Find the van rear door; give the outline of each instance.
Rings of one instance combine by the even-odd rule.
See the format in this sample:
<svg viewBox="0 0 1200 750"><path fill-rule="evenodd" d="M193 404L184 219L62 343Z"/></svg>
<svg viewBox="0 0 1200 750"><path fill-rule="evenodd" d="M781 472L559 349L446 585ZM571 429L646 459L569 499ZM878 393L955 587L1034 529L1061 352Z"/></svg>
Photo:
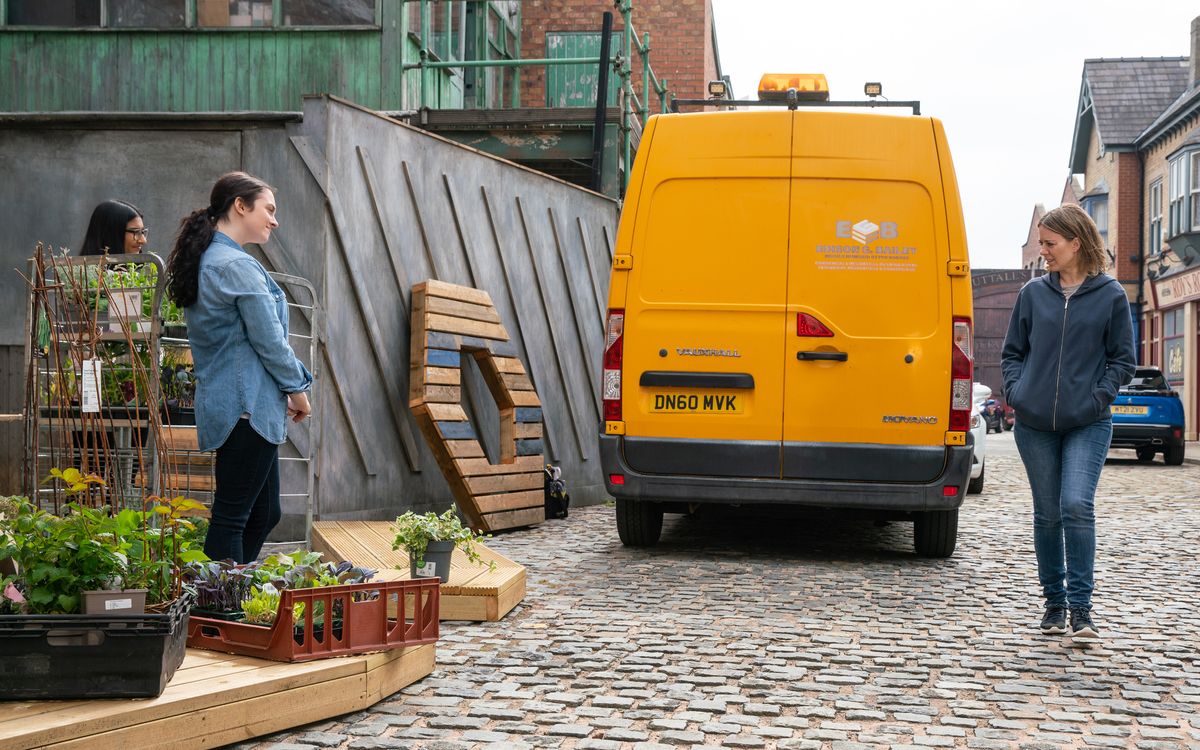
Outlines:
<svg viewBox="0 0 1200 750"><path fill-rule="evenodd" d="M623 403L625 459L633 469L649 473L721 476L779 477L783 403L783 337L787 276L789 160L792 119L787 111L659 116L637 202L624 330Z"/></svg>
<svg viewBox="0 0 1200 750"><path fill-rule="evenodd" d="M794 114L789 260L787 278L787 320L782 473L785 478L915 482L933 481L943 470L950 401L952 323L945 207L933 130L929 119L801 111Z"/></svg>

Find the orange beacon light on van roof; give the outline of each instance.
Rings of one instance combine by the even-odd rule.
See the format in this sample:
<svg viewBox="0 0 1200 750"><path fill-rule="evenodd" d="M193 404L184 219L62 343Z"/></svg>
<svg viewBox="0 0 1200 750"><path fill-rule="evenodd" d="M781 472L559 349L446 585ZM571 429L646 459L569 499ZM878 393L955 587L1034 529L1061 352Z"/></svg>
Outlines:
<svg viewBox="0 0 1200 750"><path fill-rule="evenodd" d="M786 98L789 90L795 89L797 100L826 101L830 98L828 84L824 74L765 74L761 77L758 89L759 98L765 100Z"/></svg>

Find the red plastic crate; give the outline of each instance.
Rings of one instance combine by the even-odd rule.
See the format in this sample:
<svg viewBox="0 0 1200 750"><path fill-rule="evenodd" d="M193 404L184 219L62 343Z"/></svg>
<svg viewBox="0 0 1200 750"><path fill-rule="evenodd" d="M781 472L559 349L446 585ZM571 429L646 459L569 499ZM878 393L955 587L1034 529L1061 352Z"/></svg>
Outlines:
<svg viewBox="0 0 1200 750"><path fill-rule="evenodd" d="M350 655L434 643L438 639L440 582L437 578L364 583L307 589L284 590L281 595L280 611L271 627L193 616L189 619L187 646L289 662L296 662L328 657ZM315 611L317 603L322 603L323 622L316 625L308 615ZM306 605L299 625L295 622L293 605L301 601ZM354 594L378 592L374 599L354 602ZM341 618L331 618L336 602L340 602ZM388 617L389 609L395 613L394 619Z"/></svg>

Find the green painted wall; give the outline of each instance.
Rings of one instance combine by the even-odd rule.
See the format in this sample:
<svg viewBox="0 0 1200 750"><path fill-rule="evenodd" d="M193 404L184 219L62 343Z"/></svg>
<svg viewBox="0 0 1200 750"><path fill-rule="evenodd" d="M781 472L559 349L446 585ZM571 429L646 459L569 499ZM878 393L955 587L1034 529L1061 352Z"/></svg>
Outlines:
<svg viewBox="0 0 1200 750"><path fill-rule="evenodd" d="M303 95L329 93L381 111L418 108L420 71L403 71L403 63L417 61L419 46L408 34L401 0L380 0L381 27L368 29L183 29L179 30L33 29L26 27L0 27L0 112L98 111L300 111ZM449 72L428 72L430 108L463 107L462 78Z"/></svg>

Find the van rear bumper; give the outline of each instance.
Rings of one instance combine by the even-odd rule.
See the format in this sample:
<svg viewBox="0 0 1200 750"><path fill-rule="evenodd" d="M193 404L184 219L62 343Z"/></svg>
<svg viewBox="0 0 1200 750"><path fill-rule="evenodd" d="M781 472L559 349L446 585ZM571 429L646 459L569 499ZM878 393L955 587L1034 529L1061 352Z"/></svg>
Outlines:
<svg viewBox="0 0 1200 750"><path fill-rule="evenodd" d="M624 437L602 434L599 438L600 456L607 491L614 498L680 503L727 504L782 504L817 507L908 512L951 510L960 507L965 496L972 461L972 446L947 446L945 463L941 475L931 481L919 483L888 481L849 481L700 476L696 475L642 473L630 468L624 457ZM611 474L622 474L625 483L618 485L611 482ZM945 486L957 486L956 495L944 496Z"/></svg>

